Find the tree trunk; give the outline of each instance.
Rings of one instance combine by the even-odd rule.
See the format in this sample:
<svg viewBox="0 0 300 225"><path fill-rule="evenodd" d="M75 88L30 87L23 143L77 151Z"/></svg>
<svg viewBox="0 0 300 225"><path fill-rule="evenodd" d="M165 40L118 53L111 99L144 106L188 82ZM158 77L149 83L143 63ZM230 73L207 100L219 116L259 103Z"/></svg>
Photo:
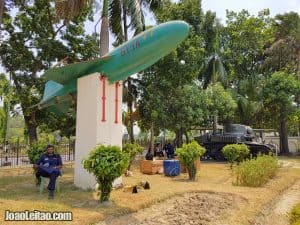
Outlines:
<svg viewBox="0 0 300 225"><path fill-rule="evenodd" d="M127 105L129 113L129 138L131 143L134 143L134 133L133 128L134 130L133 112L133 102L132 89L131 78L129 77L128 76L127 81L128 87L127 85L128 91L128 96L129 94Z"/></svg>
<svg viewBox="0 0 300 225"><path fill-rule="evenodd" d="M127 100L127 106L129 114L129 132L128 130L129 135L129 139L131 143L134 143L134 130L133 111L133 105L134 99L132 85L131 79L129 76L124 83L124 84L127 83L128 96L129 96ZM123 19L124 37L125 41L128 41L128 36L127 17L127 10L125 4L123 4ZM126 88L125 86L124 88Z"/></svg>
<svg viewBox="0 0 300 225"><path fill-rule="evenodd" d="M149 145L150 149L150 150L153 155L154 155L154 124L155 123L151 122L150 133L150 144L149 142L150 146Z"/></svg>
<svg viewBox="0 0 300 225"><path fill-rule="evenodd" d="M100 201L101 203L109 201L111 190L112 192L112 181L104 179L99 179L101 180L97 182L100 184L100 188L101 192Z"/></svg>
<svg viewBox="0 0 300 225"><path fill-rule="evenodd" d="M102 17L101 15L102 23L101 21L100 39L100 55L101 57L108 53L109 51L109 28L108 11L108 6L109 2L108 0L104 0L103 4Z"/></svg>
<svg viewBox="0 0 300 225"><path fill-rule="evenodd" d="M216 134L217 132L218 119L218 115L215 114L213 117L213 134Z"/></svg>
<svg viewBox="0 0 300 225"><path fill-rule="evenodd" d="M180 129L176 131L176 135L175 142L176 147L181 148L183 143L182 136L182 129Z"/></svg>
<svg viewBox="0 0 300 225"><path fill-rule="evenodd" d="M284 155L288 155L289 153L288 139L287 126L287 118L284 114L284 112L281 112L280 121L280 133L279 131L280 139L280 153Z"/></svg>
<svg viewBox="0 0 300 225"><path fill-rule="evenodd" d="M21 107L24 115L24 119L26 127L28 130L29 139L29 143L30 145L37 141L37 127L38 125L36 121L36 112L34 111L28 111L29 106L27 104L29 103L25 102L22 102L22 97L21 99ZM12 74L12 78L13 78L16 89L17 92L19 96L22 96L22 87L14 75L15 74Z"/></svg>
<svg viewBox="0 0 300 225"><path fill-rule="evenodd" d="M184 131L184 132L186 139L186 144L187 144L191 141L189 139L187 130Z"/></svg>
<svg viewBox="0 0 300 225"><path fill-rule="evenodd" d="M31 112L31 114L27 116L24 116L25 123L28 130L29 139L29 143L30 145L37 141L37 124L35 118L35 112Z"/></svg>
<svg viewBox="0 0 300 225"><path fill-rule="evenodd" d="M188 170L189 178L189 180L194 181L196 180L197 168L194 164L196 163L192 163L192 164L187 166Z"/></svg>

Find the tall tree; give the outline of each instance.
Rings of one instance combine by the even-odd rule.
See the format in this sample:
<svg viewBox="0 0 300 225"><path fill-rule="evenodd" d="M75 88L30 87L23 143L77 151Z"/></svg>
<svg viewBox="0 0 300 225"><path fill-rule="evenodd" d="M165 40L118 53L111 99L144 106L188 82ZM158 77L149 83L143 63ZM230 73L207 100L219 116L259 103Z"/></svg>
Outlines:
<svg viewBox="0 0 300 225"><path fill-rule="evenodd" d="M147 7L151 11L155 11L161 8L161 0L145 0L141 1L131 0L121 1L121 2L114 0L110 6L111 18L110 16L111 29L113 33L117 38L115 45L116 44L120 44L128 40L129 33L129 29L133 30L135 35L146 29L145 28L144 14L142 6ZM127 103L127 107L128 113L124 114L127 118L123 119L129 122L125 124L129 135L130 143L134 143L134 118L138 111L134 111L134 105L137 99L138 95L136 79L131 78L133 77L128 77L123 83L123 101Z"/></svg>
<svg viewBox="0 0 300 225"><path fill-rule="evenodd" d="M274 40L267 47L265 52L266 58L264 62L264 69L267 74L271 74L277 71L284 71L283 75L284 74L289 74L294 76L298 80L300 80L300 16L295 12L292 12L280 15L276 15L273 21L272 26L274 33ZM291 106L287 105L287 109L280 108L280 114L279 118L280 124L279 128L280 138L280 146L281 152L285 154L289 152L287 140L288 133L287 124L287 117L291 114L290 110ZM299 93L295 93L287 92L295 96L295 101L299 107L300 101L300 97ZM300 127L300 121L292 121L297 124L299 133ZM283 103L278 103L279 105L283 105Z"/></svg>
<svg viewBox="0 0 300 225"><path fill-rule="evenodd" d="M115 46L117 46L128 40L129 30L133 30L134 34L137 34L144 30L145 30L144 15L142 8L142 5L151 11L158 9L161 5L161 0L144 0L140 1L134 0L126 0L122 1L118 0L103 0L101 19L100 42L100 57L108 53L109 47L109 29L116 37ZM129 118L125 120L128 121L127 128L131 142L134 142L133 127L134 120L133 117L133 108L134 102L137 97L136 86L132 79L129 77L123 82L124 97L123 99L127 104L128 113L126 114ZM67 19L71 18L75 15L77 15L83 7L94 1L82 0L69 0L57 4L61 18Z"/></svg>
<svg viewBox="0 0 300 225"><path fill-rule="evenodd" d="M205 51L203 47L203 39L200 34L202 18L201 1L197 0L188 1L184 0L177 3L173 3L169 1L164 1L164 6L169 10L162 10L155 12L159 23L171 20L184 20L191 25L189 37L173 52L142 73L142 77L140 83L141 97L139 103L139 109L141 121L145 128L154 131L168 129L176 132L176 142L177 146L181 146L182 142L182 136L192 127L191 123L198 124L204 119L205 109L201 108L199 102L204 103L204 94L194 85L194 81L198 74L199 69L204 65L203 56ZM191 112L191 106L195 111ZM188 94L194 95L195 99ZM191 99L195 100L194 103Z"/></svg>
<svg viewBox="0 0 300 225"><path fill-rule="evenodd" d="M266 59L264 65L268 72L272 73L273 72L283 70L295 75L300 79L300 17L298 13L294 12L284 14L280 15L276 15L272 25L275 35L274 41L271 44L266 50Z"/></svg>
<svg viewBox="0 0 300 225"><path fill-rule="evenodd" d="M2 34L5 38L1 40L0 53L1 61L6 70L10 72L21 105L30 142L31 143L37 139L37 134L36 130L39 124L46 121L44 112L37 111L29 107L39 102L44 85L44 81L38 77L43 71L51 66L56 62L68 57L68 62L73 62L88 59L97 55L97 44L94 37L90 36L84 34L83 23L87 14L87 10L73 21L65 23L55 20L56 16L52 1L44 0L37 0L32 4L28 4L24 1L16 5L16 15L4 18Z"/></svg>
<svg viewBox="0 0 300 225"><path fill-rule="evenodd" d="M300 92L300 81L296 80L295 77L284 72L277 72L272 75L270 79L268 79L263 90L264 102L264 106L269 109L272 115L269 118L279 123L278 125L280 137L280 152L283 154L289 154L288 138L287 133L287 126L288 116L296 109L293 102L295 102L295 98Z"/></svg>
<svg viewBox="0 0 300 225"><path fill-rule="evenodd" d="M227 11L227 17L226 26L222 29L220 38L223 51L223 61L226 68L227 68L229 80L233 89L234 95L238 104L236 119L241 123L249 125L254 124L258 121L257 116L262 108L260 107L251 107L253 106L261 106L261 96L260 92L262 84L265 78L263 71L264 52L266 45L272 41L273 35L271 24L271 19L269 16L269 10L263 10L256 16L250 15L248 11L244 10L238 13L230 11Z"/></svg>

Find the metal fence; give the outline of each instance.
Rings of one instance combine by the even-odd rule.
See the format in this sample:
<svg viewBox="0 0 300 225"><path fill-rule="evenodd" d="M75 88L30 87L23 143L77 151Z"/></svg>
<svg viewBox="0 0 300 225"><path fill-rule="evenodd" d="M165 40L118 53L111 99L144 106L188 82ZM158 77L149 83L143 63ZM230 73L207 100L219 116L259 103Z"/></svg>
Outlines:
<svg viewBox="0 0 300 225"><path fill-rule="evenodd" d="M17 143L15 144L11 144L4 147L0 145L0 167L6 166L10 166L29 165L30 161L26 153L26 151L29 147L29 146L22 144ZM62 143L57 146L56 147L56 151L60 154L63 161L64 162L74 161L75 159L75 153L74 142L69 141L71 142L66 143Z"/></svg>

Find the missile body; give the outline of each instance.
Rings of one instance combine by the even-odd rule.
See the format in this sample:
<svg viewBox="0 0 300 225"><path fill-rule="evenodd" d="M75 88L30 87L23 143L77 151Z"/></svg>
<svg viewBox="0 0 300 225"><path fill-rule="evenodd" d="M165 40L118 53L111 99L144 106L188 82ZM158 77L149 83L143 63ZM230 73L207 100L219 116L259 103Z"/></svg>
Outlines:
<svg viewBox="0 0 300 225"><path fill-rule="evenodd" d="M70 94L76 93L77 89L77 79L84 76L97 72L107 77L110 82L112 83L119 80L122 80L131 75L149 67L176 48L188 35L189 27L187 23L183 21L171 21L159 25L147 30L136 36L129 41L121 45L103 57L98 59L72 64L61 67L49 69L45 72L44 77L48 81L45 88L43 100L38 104L39 108L45 108L65 101L70 98ZM59 111L66 111L64 109Z"/></svg>

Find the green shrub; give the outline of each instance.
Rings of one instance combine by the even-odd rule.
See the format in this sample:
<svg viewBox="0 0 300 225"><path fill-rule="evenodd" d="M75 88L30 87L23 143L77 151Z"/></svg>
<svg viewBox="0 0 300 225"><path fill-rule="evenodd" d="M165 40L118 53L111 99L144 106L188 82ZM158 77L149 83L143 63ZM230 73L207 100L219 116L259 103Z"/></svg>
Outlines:
<svg viewBox="0 0 300 225"><path fill-rule="evenodd" d="M33 143L27 151L27 154L31 164L35 164L38 159L39 159L42 154L46 152L46 149L47 143L43 141L38 141L34 143Z"/></svg>
<svg viewBox="0 0 300 225"><path fill-rule="evenodd" d="M144 148L138 144L136 143L130 144L132 143L128 143L123 146L122 151L128 154L130 159L129 160L129 164L127 169L130 170L130 167L132 163L135 158L136 155L143 152Z"/></svg>
<svg viewBox="0 0 300 225"><path fill-rule="evenodd" d="M258 155L257 159L253 159L247 160L243 162L238 166L236 167L234 172L236 177L236 181L235 184L237 185L255 187L261 186L266 183L269 179L274 177L275 176L277 172L279 167L277 158L274 157L270 155Z"/></svg>
<svg viewBox="0 0 300 225"><path fill-rule="evenodd" d="M290 215L290 223L293 225L300 225L300 203L296 204L292 209Z"/></svg>
<svg viewBox="0 0 300 225"><path fill-rule="evenodd" d="M89 154L89 158L83 160L83 166L89 173L93 173L100 187L101 193L100 200L101 202L108 201L110 196L110 193L112 189L112 182L117 178L121 176L124 171L127 167L129 162L129 158L127 154L121 151L120 147L116 146L105 146L101 145L95 147Z"/></svg>
<svg viewBox="0 0 300 225"><path fill-rule="evenodd" d="M248 147L244 144L230 144L223 147L222 152L223 153L225 158L229 161L230 165L231 169L232 167L234 162L238 162L237 163L241 162L249 155L250 151Z"/></svg>
<svg viewBox="0 0 300 225"><path fill-rule="evenodd" d="M239 163L243 161L249 156L250 152L250 151L247 145L243 144L238 144L239 148L238 147L239 154L239 158L238 156L237 162Z"/></svg>
<svg viewBox="0 0 300 225"><path fill-rule="evenodd" d="M178 155L179 159L183 164L183 165L187 167L188 172L189 176L189 179L194 181L196 177L197 169L196 164L195 166L195 161L200 159L199 158L205 153L205 148L199 145L196 141L192 141L191 143L187 144L183 144L183 147L176 150L176 154Z"/></svg>

